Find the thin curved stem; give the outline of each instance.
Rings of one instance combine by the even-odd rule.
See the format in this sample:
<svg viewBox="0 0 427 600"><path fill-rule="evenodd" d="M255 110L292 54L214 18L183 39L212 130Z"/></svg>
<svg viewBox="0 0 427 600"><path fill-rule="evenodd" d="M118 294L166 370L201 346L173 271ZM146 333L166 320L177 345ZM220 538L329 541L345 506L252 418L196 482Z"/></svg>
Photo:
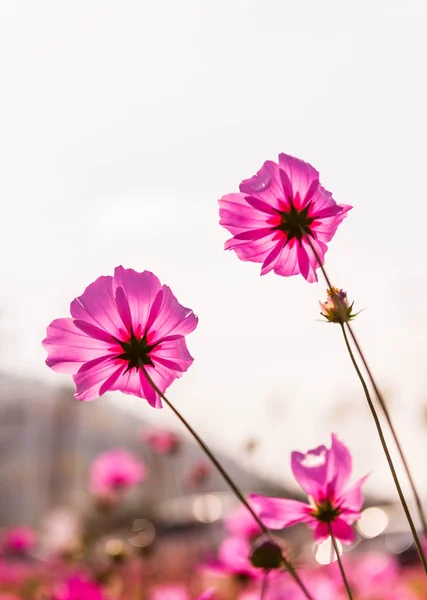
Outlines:
<svg viewBox="0 0 427 600"><path fill-rule="evenodd" d="M414 496L424 535L427 540L427 520L418 491L404 451L397 434L397 432L392 422L387 406L365 357L363 352L350 323L347 321L345 324L348 330L368 376L389 427L407 476ZM311 248L318 262L328 287L331 291L332 295L334 294L333 287L324 267L321 262L315 249L310 240L308 240Z"/></svg>
<svg viewBox="0 0 427 600"><path fill-rule="evenodd" d="M349 322L343 318L342 321L346 326L352 338L353 342L365 368L389 427L410 484L415 500L423 530L424 535L427 540L427 522L419 494L407 460L393 424L387 407L383 397L378 387L357 339ZM335 295L334 289L327 273L311 240L307 237L307 241L315 256L331 294ZM414 539L424 567L427 574L426 563L426 557L421 544L419 542L418 533ZM413 534L415 527L404 497L399 495ZM370 398L366 385L364 387L365 395L369 396L370 408L375 420L378 420L375 408ZM347 348L351 353L351 349L347 342L344 326L341 324L346 342ZM359 370L358 374L362 382L363 378ZM393 471L387 458L393 477L394 479ZM387 447L385 440L383 446ZM363 380L362 386L365 385Z"/></svg>
<svg viewBox="0 0 427 600"><path fill-rule="evenodd" d="M344 585L346 589L349 600L353 600L353 597L350 586L348 582L342 562L338 547L337 542L334 535L333 536L332 528L330 523L328 523L329 534L331 539L332 543L337 559L342 578Z"/></svg>
<svg viewBox="0 0 427 600"><path fill-rule="evenodd" d="M147 380L153 389L162 399L175 415L181 422L196 441L209 459L217 469L230 487L237 498L248 510L264 534L271 538L271 534L268 528L264 525L247 500L239 488L225 470L209 448L193 428L175 407L160 390L148 373L144 365L140 361L139 366ZM308 600L315 600L309 592L300 578L296 570L286 557L282 555L283 565L295 581L305 595Z"/></svg>
<svg viewBox="0 0 427 600"><path fill-rule="evenodd" d="M379 419L374 406L367 386L356 360L343 324L340 324L347 349L356 372L362 385L367 401L373 417L382 446L397 490L399 497L407 519L424 569L427 575L427 563L423 548L405 498L385 439Z"/></svg>
<svg viewBox="0 0 427 600"><path fill-rule="evenodd" d="M350 324L347 321L346 325L352 339L355 347L360 357L383 412L395 443L414 495L424 535L427 540L427 522L423 507L407 460L393 424L385 401L373 376L372 372L362 351L359 343Z"/></svg>

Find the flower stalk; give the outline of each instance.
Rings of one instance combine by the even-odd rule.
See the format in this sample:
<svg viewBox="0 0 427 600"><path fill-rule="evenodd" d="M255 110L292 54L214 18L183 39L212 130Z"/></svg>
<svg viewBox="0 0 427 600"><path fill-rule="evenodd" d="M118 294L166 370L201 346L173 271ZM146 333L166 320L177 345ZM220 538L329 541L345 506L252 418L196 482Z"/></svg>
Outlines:
<svg viewBox="0 0 427 600"><path fill-rule="evenodd" d="M342 562L337 542L333 533L332 528L330 523L328 524L329 532L333 548L335 552L341 575L349 600L353 600L353 597L350 586L348 582Z"/></svg>
<svg viewBox="0 0 427 600"><path fill-rule="evenodd" d="M145 367L141 362L139 366L147 380L154 390L162 399L175 415L181 422L196 441L209 459L218 470L237 498L247 509L257 523L264 534L271 538L271 534L268 528L264 524L253 509L239 488L202 439L193 428L175 407L166 397L157 386L148 373ZM283 565L300 588L308 600L315 600L309 592L293 566L283 554L282 557Z"/></svg>
<svg viewBox="0 0 427 600"><path fill-rule="evenodd" d="M340 324L348 353L361 383L363 389L380 439L399 497L401 503L407 519L424 569L427 575L427 561L425 553L406 500L383 433L381 424L367 386L356 360L346 333L345 326L348 329L361 359L364 365L394 439L396 445L410 483L416 502L425 535L427 531L425 516L417 489L401 445L384 400L375 381L348 319L344 319L344 313ZM332 284L311 240L307 238L310 246L315 256L333 298L336 296L335 288ZM344 307L339 297L336 300L337 305Z"/></svg>

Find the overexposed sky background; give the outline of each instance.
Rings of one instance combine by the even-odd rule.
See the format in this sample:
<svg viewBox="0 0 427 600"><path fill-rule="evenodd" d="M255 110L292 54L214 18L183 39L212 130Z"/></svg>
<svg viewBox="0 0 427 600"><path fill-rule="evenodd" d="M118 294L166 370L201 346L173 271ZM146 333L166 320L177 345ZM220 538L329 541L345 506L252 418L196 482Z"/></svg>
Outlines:
<svg viewBox="0 0 427 600"><path fill-rule="evenodd" d="M304 450L326 441L332 429L342 436L356 454L355 475L374 471L368 486L395 494L359 385L343 347L339 329L319 322L318 300L324 296L324 284L308 284L301 278L259 277L260 265L243 262L221 248L229 233L219 227L217 201L281 151L302 157L320 170L322 183L339 202L355 206L330 245L326 263L334 283L347 289L357 308L366 308L354 325L378 379L389 393L392 411L419 482L427 496L425 469L427 384L426 258L427 6L423 0L296 1L280 0L100 1L6 0L0 4L0 173L1 369L59 384L65 381L45 367L41 343L47 323L68 313L69 302L100 274L110 274L118 263L139 270L150 269L172 288L180 301L199 315L200 325L187 341L196 363L169 391L169 396L210 443L239 457L244 439L256 436L262 443L254 461L258 470L288 482L290 449ZM117 401L159 424L175 423L165 410L155 412L143 401L116 395Z"/></svg>

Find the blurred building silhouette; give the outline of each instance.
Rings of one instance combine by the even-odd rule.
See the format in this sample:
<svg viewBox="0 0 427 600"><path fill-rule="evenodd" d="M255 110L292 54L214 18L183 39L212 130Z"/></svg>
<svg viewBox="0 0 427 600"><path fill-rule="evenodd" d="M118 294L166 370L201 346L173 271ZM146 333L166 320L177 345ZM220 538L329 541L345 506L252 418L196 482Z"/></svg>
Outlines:
<svg viewBox="0 0 427 600"><path fill-rule="evenodd" d="M190 438L185 438L178 453L172 457L156 455L141 440L142 421L122 410L106 398L90 403L77 402L73 397L71 389L52 387L37 381L0 374L0 453L1 487L0 522L2 526L18 523L37 525L44 514L58 507L70 507L83 514L90 512L91 500L88 491L88 472L91 461L100 453L113 447L125 447L144 460L150 471L149 479L129 499L125 507L135 515L162 521L172 526L194 519L193 503L196 495L218 493L226 505L232 504L232 498L222 477L213 469L202 483L193 487L186 485L187 473L204 458L202 451ZM218 457L243 490L280 494L283 490L249 472L227 457ZM208 505L196 505L196 514L202 515L210 510Z"/></svg>

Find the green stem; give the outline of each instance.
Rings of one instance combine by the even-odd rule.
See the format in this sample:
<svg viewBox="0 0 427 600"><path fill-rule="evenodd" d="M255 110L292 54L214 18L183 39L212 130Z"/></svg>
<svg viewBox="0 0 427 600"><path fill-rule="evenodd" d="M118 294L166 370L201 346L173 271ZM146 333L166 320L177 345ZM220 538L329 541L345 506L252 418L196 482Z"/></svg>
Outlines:
<svg viewBox="0 0 427 600"><path fill-rule="evenodd" d="M414 480L404 453L384 400L381 394L355 335L349 322L345 322L345 314L343 316L341 326L348 351L353 364L358 375L365 393L380 439L385 454L397 489L400 500L412 532L417 549L424 568L427 575L427 560L415 526L394 467L382 430L381 425L366 384L355 359L345 331L343 323L345 323L349 331L359 355L363 363L390 429L409 481L415 498L424 533L427 539L427 526L425 517L420 498L416 488ZM308 236L306 238L315 256L331 294L335 297L334 288L314 246ZM337 301L338 306L340 306L338 299Z"/></svg>
<svg viewBox="0 0 427 600"><path fill-rule="evenodd" d="M415 483L413 476L396 431L393 424L385 401L380 391L358 341L349 322L347 322L346 325L358 353L364 366L383 412L395 443L411 487L416 503L424 535L427 541L427 522L423 507Z"/></svg>
<svg viewBox="0 0 427 600"><path fill-rule="evenodd" d="M328 523L328 527L330 536L332 543L337 559L343 582L347 592L349 600L353 600L352 592L347 579L339 551L338 545L332 531L331 523Z"/></svg>
<svg viewBox="0 0 427 600"><path fill-rule="evenodd" d="M375 423L380 440L392 475L398 494L411 530L424 569L427 575L427 563L423 548L405 498L385 439L380 422L371 398L368 388L357 363L344 327L342 323L340 325L342 330L346 346L352 362L363 388L370 409Z"/></svg>
<svg viewBox="0 0 427 600"><path fill-rule="evenodd" d="M160 390L148 373L143 363L139 362L139 367L153 389L162 399L197 442L209 459L214 465L228 484L237 498L246 508L250 513L264 534L271 538L271 534L268 528L264 525L247 500L241 491L216 458L212 452L193 428L175 407ZM283 556L283 565L290 574L302 591L308 600L315 600L308 591L292 564Z"/></svg>

